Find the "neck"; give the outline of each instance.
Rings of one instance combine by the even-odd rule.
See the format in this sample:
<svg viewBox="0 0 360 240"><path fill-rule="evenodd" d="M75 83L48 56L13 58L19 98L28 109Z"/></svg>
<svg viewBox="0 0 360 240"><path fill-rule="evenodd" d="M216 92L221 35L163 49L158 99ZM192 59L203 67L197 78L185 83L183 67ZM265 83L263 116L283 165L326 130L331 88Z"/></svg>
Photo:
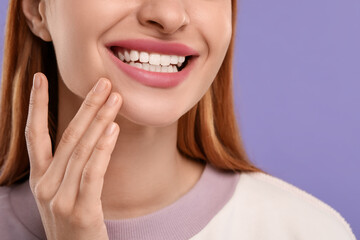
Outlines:
<svg viewBox="0 0 360 240"><path fill-rule="evenodd" d="M160 209L174 202L192 188L199 179L204 168L203 164L183 157L178 151L176 146L177 140L177 122L171 125L164 127L153 127L137 125L118 115L115 121L120 125L120 133L116 145L112 154L108 168L104 178L104 183L101 197L102 201L105 219L113 219L130 218L144 215ZM59 142L64 131L78 110L83 100L78 97L68 90L66 86L59 79L59 107L58 124L56 146Z"/></svg>

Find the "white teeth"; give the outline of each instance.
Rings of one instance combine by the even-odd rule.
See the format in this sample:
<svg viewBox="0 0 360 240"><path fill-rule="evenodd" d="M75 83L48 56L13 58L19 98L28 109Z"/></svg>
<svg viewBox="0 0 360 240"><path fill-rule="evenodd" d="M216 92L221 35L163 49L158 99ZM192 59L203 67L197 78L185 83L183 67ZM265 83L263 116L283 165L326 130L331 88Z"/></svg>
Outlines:
<svg viewBox="0 0 360 240"><path fill-rule="evenodd" d="M152 65L147 63L136 63L132 61L128 64L130 65L138 68L141 69L152 72L160 72L167 73L178 72L177 68L176 67L171 65L169 66Z"/></svg>
<svg viewBox="0 0 360 240"><path fill-rule="evenodd" d="M156 70L156 69L155 65L150 65L149 69L150 71L155 72Z"/></svg>
<svg viewBox="0 0 360 240"><path fill-rule="evenodd" d="M170 58L170 63L173 64L177 64L178 62L178 56L174 55L171 55Z"/></svg>
<svg viewBox="0 0 360 240"><path fill-rule="evenodd" d="M118 56L121 61L124 61L125 57L121 52L118 52Z"/></svg>
<svg viewBox="0 0 360 240"><path fill-rule="evenodd" d="M125 49L122 51L118 51L116 54L120 60L128 62L132 61L134 62L139 61L143 63L147 63L147 62L153 65L169 66L170 64L180 66L185 60L185 56L170 55L154 53L150 53L142 51L141 52L136 50L125 50Z"/></svg>
<svg viewBox="0 0 360 240"><path fill-rule="evenodd" d="M130 60L135 62L136 61L139 59L139 52L135 50L131 50L130 55Z"/></svg>
<svg viewBox="0 0 360 240"><path fill-rule="evenodd" d="M160 54L151 53L149 59L149 63L153 65L160 65Z"/></svg>
<svg viewBox="0 0 360 240"><path fill-rule="evenodd" d="M171 73L174 72L178 72L177 67L181 67L185 60L184 56L169 55L165 55L154 53L140 52L136 50L124 50L125 51L120 51L116 53L116 54L120 60L130 65L147 71L156 72L167 72ZM140 62L135 61L141 61Z"/></svg>
<svg viewBox="0 0 360 240"><path fill-rule="evenodd" d="M143 69L143 65L140 63L135 63L135 67L137 67L141 69Z"/></svg>
<svg viewBox="0 0 360 240"><path fill-rule="evenodd" d="M149 54L146 52L140 52L140 62L149 62Z"/></svg>
<svg viewBox="0 0 360 240"><path fill-rule="evenodd" d="M149 71L150 67L150 64L146 63L143 63L142 66L143 69Z"/></svg>
<svg viewBox="0 0 360 240"><path fill-rule="evenodd" d="M168 67L166 66L162 66L161 68L161 72L168 72Z"/></svg>
<svg viewBox="0 0 360 240"><path fill-rule="evenodd" d="M161 55L160 60L160 62L162 66L166 66L170 65L170 56L168 55Z"/></svg>
<svg viewBox="0 0 360 240"><path fill-rule="evenodd" d="M128 63L130 60L130 56L129 52L125 50L124 55L125 55L125 59Z"/></svg>

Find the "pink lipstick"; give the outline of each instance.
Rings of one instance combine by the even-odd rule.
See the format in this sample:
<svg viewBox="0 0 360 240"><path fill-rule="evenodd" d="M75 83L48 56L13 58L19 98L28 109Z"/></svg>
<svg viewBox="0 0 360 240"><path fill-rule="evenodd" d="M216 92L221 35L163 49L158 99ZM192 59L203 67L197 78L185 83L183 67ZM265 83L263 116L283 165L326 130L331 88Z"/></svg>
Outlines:
<svg viewBox="0 0 360 240"><path fill-rule="evenodd" d="M176 86L186 79L196 63L197 57L199 56L198 52L187 46L179 43L160 42L160 41L141 39L130 40L116 41L106 44L108 54L117 67L130 77L144 85L157 88L170 88ZM171 55L185 56L185 62L178 72L169 73L148 71L128 64L119 59L115 54L114 49L119 48L119 47L124 49L142 51L153 53Z"/></svg>

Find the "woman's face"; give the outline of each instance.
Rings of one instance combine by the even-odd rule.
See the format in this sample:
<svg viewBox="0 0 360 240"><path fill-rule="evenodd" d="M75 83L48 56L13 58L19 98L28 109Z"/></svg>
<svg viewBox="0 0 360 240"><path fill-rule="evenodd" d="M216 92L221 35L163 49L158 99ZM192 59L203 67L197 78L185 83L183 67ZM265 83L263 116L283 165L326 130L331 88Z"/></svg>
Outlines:
<svg viewBox="0 0 360 240"><path fill-rule="evenodd" d="M75 0L47 0L46 5L46 16L47 24L55 49L59 72L64 83L71 92L83 99L100 77L107 77L112 83L113 91L117 91L122 95L123 104L119 114L129 120L140 125L155 126L165 126L175 122L198 102L208 89L213 81L222 63L230 43L232 31L231 20L231 0ZM157 87L145 85L135 80L119 67L109 53L108 44L117 41L130 40L130 42L135 39L153 40L159 43L180 43L188 46L197 52L192 69L182 82L173 87Z"/></svg>

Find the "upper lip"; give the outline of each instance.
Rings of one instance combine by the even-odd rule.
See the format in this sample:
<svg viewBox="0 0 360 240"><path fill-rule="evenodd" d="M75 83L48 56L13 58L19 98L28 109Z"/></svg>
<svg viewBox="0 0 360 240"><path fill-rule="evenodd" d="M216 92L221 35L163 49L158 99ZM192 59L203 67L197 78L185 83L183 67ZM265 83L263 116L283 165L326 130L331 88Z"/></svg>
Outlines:
<svg viewBox="0 0 360 240"><path fill-rule="evenodd" d="M140 51L153 52L170 55L189 56L199 56L198 52L192 48L186 45L181 43L171 42L166 42L148 39L128 39L124 40L113 41L106 44L109 49L112 47L122 47L127 49L136 50Z"/></svg>

